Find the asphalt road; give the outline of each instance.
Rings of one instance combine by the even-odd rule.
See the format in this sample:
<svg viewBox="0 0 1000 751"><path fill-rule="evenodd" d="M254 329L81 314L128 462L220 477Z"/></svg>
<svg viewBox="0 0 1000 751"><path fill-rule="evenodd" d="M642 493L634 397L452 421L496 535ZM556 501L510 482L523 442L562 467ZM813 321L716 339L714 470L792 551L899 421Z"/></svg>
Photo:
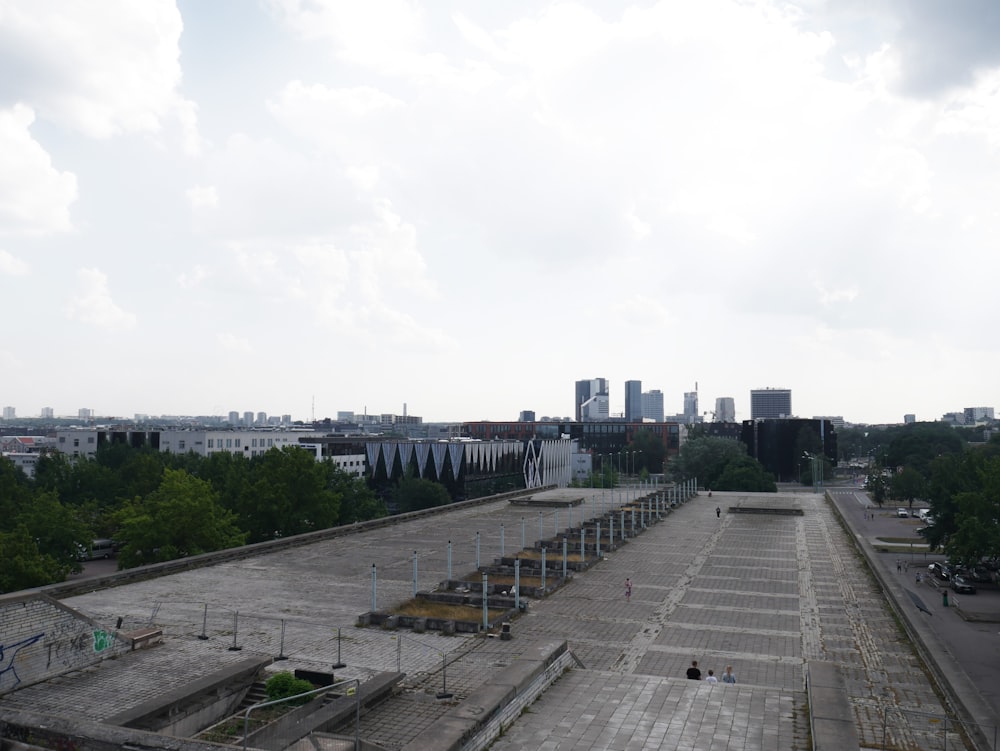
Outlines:
<svg viewBox="0 0 1000 751"><path fill-rule="evenodd" d="M944 555L916 551L910 555L899 556L894 553L881 553L878 558L888 573L899 578L904 589L916 594L931 614L917 613L941 642L944 648L961 667L977 687L984 700L1000 715L1000 589L980 589L976 595L957 595L951 590L941 590L926 581L918 586L915 582L915 574L918 568L926 574L926 565L933 561L944 561ZM870 540L880 537L898 538L916 536L915 529L923 523L913 518L897 518L895 505L879 509L861 489L828 488L836 503L855 530ZM958 602L964 611L992 620L985 622L963 620L956 608L943 606L942 591L947 591L950 604ZM896 558L910 563L908 571L896 573ZM865 520L865 510L870 507L875 517Z"/></svg>

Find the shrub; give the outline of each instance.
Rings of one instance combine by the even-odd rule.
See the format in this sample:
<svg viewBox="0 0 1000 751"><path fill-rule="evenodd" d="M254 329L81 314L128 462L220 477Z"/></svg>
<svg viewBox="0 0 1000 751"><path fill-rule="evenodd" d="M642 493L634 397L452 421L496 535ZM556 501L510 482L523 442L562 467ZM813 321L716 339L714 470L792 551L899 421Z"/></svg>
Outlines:
<svg viewBox="0 0 1000 751"><path fill-rule="evenodd" d="M273 701L309 692L315 688L314 684L302 679L296 678L292 672L284 671L275 674L266 681L265 690L269 700ZM303 703L309 699L302 699L299 703Z"/></svg>

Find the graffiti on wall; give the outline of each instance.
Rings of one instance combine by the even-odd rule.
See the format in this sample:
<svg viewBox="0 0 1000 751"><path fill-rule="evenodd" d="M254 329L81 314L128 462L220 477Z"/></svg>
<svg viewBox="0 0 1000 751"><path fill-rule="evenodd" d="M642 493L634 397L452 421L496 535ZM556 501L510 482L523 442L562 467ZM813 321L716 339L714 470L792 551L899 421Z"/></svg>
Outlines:
<svg viewBox="0 0 1000 751"><path fill-rule="evenodd" d="M10 644L0 643L0 688L17 686L21 681L16 671L15 662L18 652L42 639L46 635L42 632L23 640Z"/></svg>
<svg viewBox="0 0 1000 751"><path fill-rule="evenodd" d="M114 635L102 630L93 630L93 649L95 653L100 653L112 648L114 645Z"/></svg>

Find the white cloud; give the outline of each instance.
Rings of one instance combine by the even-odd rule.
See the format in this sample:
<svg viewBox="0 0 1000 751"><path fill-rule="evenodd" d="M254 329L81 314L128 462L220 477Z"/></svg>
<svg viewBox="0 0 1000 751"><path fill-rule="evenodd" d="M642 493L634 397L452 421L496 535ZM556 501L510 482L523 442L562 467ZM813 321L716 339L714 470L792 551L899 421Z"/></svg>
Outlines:
<svg viewBox="0 0 1000 751"><path fill-rule="evenodd" d="M21 276L30 273L30 269L27 263L4 250L0 249L0 274L4 274L12 276Z"/></svg>
<svg viewBox="0 0 1000 751"><path fill-rule="evenodd" d="M75 174L55 170L48 152L31 136L30 129L35 115L29 107L19 104L10 109L0 109L0 233L42 233L67 231L72 228L69 207L77 199L77 184Z"/></svg>
<svg viewBox="0 0 1000 751"><path fill-rule="evenodd" d="M79 292L70 299L66 308L67 318L100 328L111 330L126 330L135 328L137 320L135 314L124 310L112 300L106 274L95 268L84 268L77 271Z"/></svg>
<svg viewBox="0 0 1000 751"><path fill-rule="evenodd" d="M247 338L235 335L231 333L221 332L216 337L218 344L227 351L236 352L244 354L252 354L253 348Z"/></svg>
<svg viewBox="0 0 1000 751"><path fill-rule="evenodd" d="M196 210L206 208L213 208L217 206L219 202L218 193L214 186L196 186L186 190L186 195L192 208Z"/></svg>
<svg viewBox="0 0 1000 751"><path fill-rule="evenodd" d="M0 5L0 57L6 70L18 70L17 76L5 76L0 86L0 101L25 101L35 108L42 117L95 138L105 138L124 133L158 133L165 118L173 117L182 129L187 148L196 148L194 107L177 93L181 75L178 44L182 28L181 16L173 0L147 0L140 3L118 0L97 3L67 3L56 0L4 0Z"/></svg>

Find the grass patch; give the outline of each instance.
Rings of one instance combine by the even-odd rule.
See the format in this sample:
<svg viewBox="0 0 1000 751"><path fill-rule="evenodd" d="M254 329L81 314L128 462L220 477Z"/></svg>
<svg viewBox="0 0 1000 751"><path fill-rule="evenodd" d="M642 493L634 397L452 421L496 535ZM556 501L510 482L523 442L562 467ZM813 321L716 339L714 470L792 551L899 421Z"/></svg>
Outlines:
<svg viewBox="0 0 1000 751"><path fill-rule="evenodd" d="M394 608L390 612L397 615L437 618L448 620L467 621L482 621L482 606L469 606L435 602L421 598L415 598L407 601ZM487 612L487 617L491 622L505 615L507 611L502 609L490 608Z"/></svg>

